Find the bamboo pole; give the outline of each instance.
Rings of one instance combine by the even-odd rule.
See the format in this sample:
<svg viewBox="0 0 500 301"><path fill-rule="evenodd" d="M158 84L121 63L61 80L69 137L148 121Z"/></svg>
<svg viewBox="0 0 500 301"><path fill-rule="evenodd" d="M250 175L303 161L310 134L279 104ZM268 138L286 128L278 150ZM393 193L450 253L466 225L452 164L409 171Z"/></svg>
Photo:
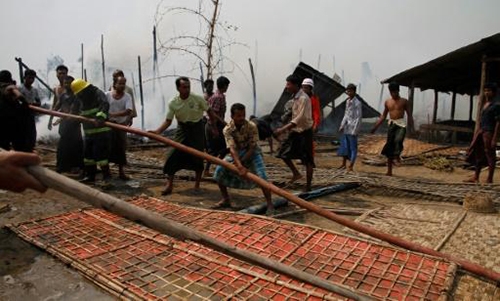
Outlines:
<svg viewBox="0 0 500 301"><path fill-rule="evenodd" d="M469 119L467 120L472 121L473 109L473 100L474 94L475 93L471 92L469 100Z"/></svg>
<svg viewBox="0 0 500 301"><path fill-rule="evenodd" d="M138 56L138 64L139 90L140 94L141 110L141 129L143 130L145 129L144 110L144 105L143 86L142 75L141 58L142 57Z"/></svg>
<svg viewBox="0 0 500 301"><path fill-rule="evenodd" d="M19 75L20 80L20 84L23 84L24 83L24 79L23 66L22 59L20 58L18 58Z"/></svg>
<svg viewBox="0 0 500 301"><path fill-rule="evenodd" d="M81 43L81 78L84 78L85 77L84 70L84 45L85 44Z"/></svg>
<svg viewBox="0 0 500 301"><path fill-rule="evenodd" d="M455 119L456 103L456 99L457 93L458 92L454 91L452 96L452 100L451 109L450 119L453 120Z"/></svg>
<svg viewBox="0 0 500 301"><path fill-rule="evenodd" d="M327 280L279 262L239 248L213 238L208 235L155 213L129 203L68 178L41 166L40 165L27 167L27 171L47 187L71 196L77 199L85 202L95 207L103 209L144 225L159 232L181 240L190 240L244 261L273 271L327 290L355 300L371 300L371 298L342 285L335 284Z"/></svg>
<svg viewBox="0 0 500 301"><path fill-rule="evenodd" d="M104 46L104 37L102 33L101 35L101 51L102 67L103 85L103 91L105 91L107 90L106 83L105 63Z"/></svg>
<svg viewBox="0 0 500 301"><path fill-rule="evenodd" d="M254 69L251 59L249 57L249 65L251 73L252 81L253 102L253 115L256 116L257 106L257 100L256 87L256 83Z"/></svg>
<svg viewBox="0 0 500 301"><path fill-rule="evenodd" d="M500 273L494 271L464 259L459 258L448 254L439 252L433 249L398 237L369 227L353 221L347 218L337 215L318 206L302 199L284 190L249 172L242 176L246 179L255 183L261 187L267 189L276 194L287 199L300 207L304 208L326 218L349 228L390 243L409 250L422 253L449 260L459 264L466 270L472 273L482 276L500 283ZM131 133L147 137L154 140L159 141L189 154L206 160L223 167L235 173L239 173L235 165L226 161L189 147L160 135L109 122L105 122L106 126ZM94 122L93 120L81 116L77 116L65 113L48 110L30 105L31 109L40 113L63 117L73 118L85 122Z"/></svg>
<svg viewBox="0 0 500 301"><path fill-rule="evenodd" d="M434 103L432 119L432 124L436 124L437 118L438 102L438 98L439 92L436 90L434 90Z"/></svg>
<svg viewBox="0 0 500 301"><path fill-rule="evenodd" d="M53 93L53 92L49 85L42 80L38 75L36 75L36 79L51 93L49 94ZM23 68L28 69L30 69L24 62L23 63L21 58L15 58L15 59Z"/></svg>

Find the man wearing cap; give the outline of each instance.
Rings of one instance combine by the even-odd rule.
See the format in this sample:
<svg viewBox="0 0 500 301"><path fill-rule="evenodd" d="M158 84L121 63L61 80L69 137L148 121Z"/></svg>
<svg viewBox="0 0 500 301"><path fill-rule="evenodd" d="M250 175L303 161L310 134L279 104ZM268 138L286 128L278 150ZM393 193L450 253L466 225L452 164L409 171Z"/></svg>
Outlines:
<svg viewBox="0 0 500 301"><path fill-rule="evenodd" d="M292 117L290 122L275 130L275 134L279 135L287 130L291 130L290 134L282 144L278 153L277 157L282 159L291 170L293 174L290 182L294 182L302 177L292 161L294 159L301 159L302 163L306 166L306 191L310 191L314 166L313 150L313 132L312 128L313 124L312 115L311 102L309 97L301 88L301 80L295 75L289 75L286 80L286 90L293 95L292 112Z"/></svg>
<svg viewBox="0 0 500 301"><path fill-rule="evenodd" d="M356 95L356 86L351 83L346 87L346 94L349 96L346 100L345 112L339 128L339 132L342 133L340 144L337 154L343 157L343 161L339 169L345 169L347 160L351 161L346 171L352 171L357 156L358 142L358 135L361 127L362 119L362 106L361 102Z"/></svg>
<svg viewBox="0 0 500 301"><path fill-rule="evenodd" d="M311 103L312 112L313 126L312 128L314 133L318 131L319 126L321 122L321 109L319 97L313 92L314 86L314 82L311 78L307 78L303 80L302 85L302 90L310 97Z"/></svg>
<svg viewBox="0 0 500 301"><path fill-rule="evenodd" d="M407 116L408 126L411 133L413 130L413 118L409 107L408 100L399 96L399 84L395 82L391 82L388 87L390 92L391 97L385 101L384 108L384 112L376 123L370 133L374 133L387 117L388 113L390 118L386 144L385 144L381 154L387 156L387 176L392 176L392 168L395 160L400 162L400 157L403 150L403 144L405 137L407 124L404 118L406 112Z"/></svg>
<svg viewBox="0 0 500 301"><path fill-rule="evenodd" d="M84 154L85 176L82 182L94 182L97 169L99 165L103 174L103 181L109 180L111 176L109 166L110 144L110 128L103 124L108 119L109 113L109 104L104 92L82 79L75 79L71 84L71 89L80 103L81 107L80 115L89 118L94 119L95 123L83 122L84 140Z"/></svg>

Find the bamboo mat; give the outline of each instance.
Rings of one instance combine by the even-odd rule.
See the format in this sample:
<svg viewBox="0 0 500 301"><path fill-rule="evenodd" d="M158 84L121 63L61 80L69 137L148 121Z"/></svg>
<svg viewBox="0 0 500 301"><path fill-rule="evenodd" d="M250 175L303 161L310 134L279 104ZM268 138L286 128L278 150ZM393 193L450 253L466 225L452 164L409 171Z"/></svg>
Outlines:
<svg viewBox="0 0 500 301"><path fill-rule="evenodd" d="M220 299L285 300L323 299L338 300L343 298L324 290L249 264L189 241L181 241L161 234L133 222L98 209L89 209L59 215L8 227L19 236L71 265L88 278L111 293L123 299L154 300L208 300ZM238 247L284 263L339 284L351 287L380 300L422 299L436 300L447 296L450 292L455 275L456 265L446 261L373 243L313 227L249 215L183 207L152 198L135 198L132 203L204 232L213 237Z"/></svg>

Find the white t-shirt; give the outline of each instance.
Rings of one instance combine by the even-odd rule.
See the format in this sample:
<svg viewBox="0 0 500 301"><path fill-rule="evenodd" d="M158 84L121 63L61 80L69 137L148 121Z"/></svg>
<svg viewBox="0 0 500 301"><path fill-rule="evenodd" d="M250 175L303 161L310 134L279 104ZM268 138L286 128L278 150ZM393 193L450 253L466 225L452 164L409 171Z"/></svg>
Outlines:
<svg viewBox="0 0 500 301"><path fill-rule="evenodd" d="M110 106L109 111L109 113L115 113L123 111L128 109L132 111L133 111L133 105L131 96L127 93L123 93L125 94L119 99L115 99L112 95L112 91L107 91L106 94L107 99ZM120 116L118 117L110 117L109 120L113 122L115 122L119 124L124 124L127 122L128 116Z"/></svg>

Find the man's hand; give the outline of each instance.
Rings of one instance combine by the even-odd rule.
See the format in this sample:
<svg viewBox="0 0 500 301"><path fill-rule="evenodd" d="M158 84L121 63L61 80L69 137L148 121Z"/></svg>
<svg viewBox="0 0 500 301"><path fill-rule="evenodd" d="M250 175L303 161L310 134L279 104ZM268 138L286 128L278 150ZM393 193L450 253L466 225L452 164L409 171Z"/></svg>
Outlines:
<svg viewBox="0 0 500 301"><path fill-rule="evenodd" d="M28 188L30 188L40 192L44 192L48 189L30 174L26 171L25 167L32 165L37 165L41 163L40 157L32 153L16 152L10 151L8 152L0 152L0 189L6 189L15 192L21 192Z"/></svg>
<svg viewBox="0 0 500 301"><path fill-rule="evenodd" d="M241 165L236 165L236 166L238 170L238 174L241 176L243 176L248 172L247 168L240 164Z"/></svg>

